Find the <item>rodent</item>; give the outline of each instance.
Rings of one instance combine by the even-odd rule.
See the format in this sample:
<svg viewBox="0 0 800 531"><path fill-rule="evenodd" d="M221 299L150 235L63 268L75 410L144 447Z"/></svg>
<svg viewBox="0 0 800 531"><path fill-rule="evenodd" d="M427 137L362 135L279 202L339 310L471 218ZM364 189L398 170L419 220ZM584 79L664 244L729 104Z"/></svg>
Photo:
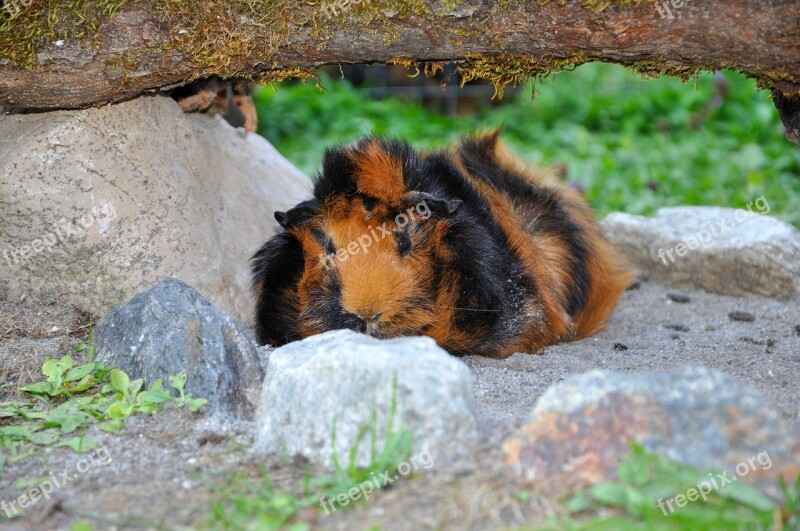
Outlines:
<svg viewBox="0 0 800 531"><path fill-rule="evenodd" d="M275 216L282 228L252 256L257 340L262 344L280 345L331 329L348 328L382 338L411 335L428 335L453 355L475 354L502 359L516 352L534 352L554 342L585 337L601 329L633 276L623 261L601 234L592 212L580 195L541 170L527 169L507 152L496 132L465 138L451 150L418 153L403 141L366 137L348 146L326 150L311 199Z"/></svg>

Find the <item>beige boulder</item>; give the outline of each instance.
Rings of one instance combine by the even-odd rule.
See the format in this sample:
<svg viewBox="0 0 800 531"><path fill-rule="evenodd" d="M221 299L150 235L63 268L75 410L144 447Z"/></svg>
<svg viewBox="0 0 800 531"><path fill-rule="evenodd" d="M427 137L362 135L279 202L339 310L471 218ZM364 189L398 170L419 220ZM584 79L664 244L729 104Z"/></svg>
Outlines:
<svg viewBox="0 0 800 531"><path fill-rule="evenodd" d="M94 109L0 116L0 289L12 300L70 303L98 315L168 276L178 277L208 297L218 308L246 321L252 313L248 260L253 253L275 231L274 210L288 208L308 197L312 183L260 136L235 129L219 118L183 113L172 99L158 95Z"/></svg>
<svg viewBox="0 0 800 531"><path fill-rule="evenodd" d="M637 268L650 274L653 279L671 286L692 290L700 289L713 293L736 296L759 295L787 300L800 294L800 231L788 224L767 215L770 208L765 196L761 196L745 209L710 207L673 207L659 209L652 218L622 213L612 213L600 223L609 241L628 258L629 262Z"/></svg>

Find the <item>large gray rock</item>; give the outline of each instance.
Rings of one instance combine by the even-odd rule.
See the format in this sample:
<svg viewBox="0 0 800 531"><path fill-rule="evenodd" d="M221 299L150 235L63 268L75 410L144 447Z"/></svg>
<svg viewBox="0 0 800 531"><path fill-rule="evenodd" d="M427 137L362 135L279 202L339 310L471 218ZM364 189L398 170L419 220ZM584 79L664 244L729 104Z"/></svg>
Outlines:
<svg viewBox="0 0 800 531"><path fill-rule="evenodd" d="M397 374L395 428L401 425L413 433L413 455L429 455L434 459L450 459L468 452L476 434L471 373L464 364L436 345L435 341L426 337L409 337L381 340L347 330L326 332L279 348L271 353L256 418L258 450L273 453L300 454L323 466L332 466L332 430L336 422L335 452L343 466L348 462L348 454L362 425L375 413L378 427L377 449L382 449L393 393L393 377ZM369 462L370 437L366 436L359 448L355 461L362 466Z"/></svg>
<svg viewBox="0 0 800 531"><path fill-rule="evenodd" d="M99 359L124 371L132 378L143 378L147 386L160 377L168 388L168 377L185 370L187 374L186 392L195 397L208 398L208 409L243 417L252 417L264 374L257 349L233 318L220 312L201 294L177 279L167 278L148 291L134 296L131 300L116 307L99 321L93 333Z"/></svg>
<svg viewBox="0 0 800 531"><path fill-rule="evenodd" d="M124 103L82 110L0 116L0 291L7 291L11 299L43 303L54 300L71 303L98 315L169 275L189 280L221 309L244 321L250 313L248 258L275 231L274 210L289 208L309 195L310 181L291 165L262 137L233 128L223 120L196 114L184 114L172 99L161 96L140 98Z"/></svg>
<svg viewBox="0 0 800 531"><path fill-rule="evenodd" d="M627 256L633 265L650 273L653 279L685 289L702 289L710 292L728 295L763 295L784 300L800 294L800 232L792 226L771 217L755 212L768 211L769 205L763 197L755 202L757 207L753 211L712 207L678 207L661 209L651 218L621 213L611 213L602 223L605 234L614 246Z"/></svg>
<svg viewBox="0 0 800 531"><path fill-rule="evenodd" d="M691 365L672 373L646 373L634 374L603 370L596 370L571 377L551 387L541 396L533 410L530 422L504 444L508 462L531 481L562 480L582 485L611 479L617 466L630 451L629 443L635 442L664 457L703 469L714 467L732 472L743 462L751 466L746 475L752 480L765 479L775 488L780 472L794 476L800 468L800 435L796 427L778 413L761 394L735 379L703 366Z"/></svg>

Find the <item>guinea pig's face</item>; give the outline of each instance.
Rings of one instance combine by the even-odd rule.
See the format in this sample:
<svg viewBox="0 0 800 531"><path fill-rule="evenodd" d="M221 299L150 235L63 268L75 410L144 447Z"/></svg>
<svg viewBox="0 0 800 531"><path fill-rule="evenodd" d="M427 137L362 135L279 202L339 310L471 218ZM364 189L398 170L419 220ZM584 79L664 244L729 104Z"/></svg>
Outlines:
<svg viewBox="0 0 800 531"><path fill-rule="evenodd" d="M432 241L443 228L432 216L424 201L399 211L365 198L351 199L340 197L327 202L315 220L298 235L302 245L306 266L299 284L300 319L303 335L309 335L334 328L348 328L378 337L419 334L432 324L434 316L434 246Z"/></svg>
<svg viewBox="0 0 800 531"><path fill-rule="evenodd" d="M390 151L389 146L374 140L343 152L346 160L335 165L327 164L323 171L345 171L354 186L318 197L287 212L275 215L301 245L305 265L297 286L298 332L304 337L332 329L348 328L380 338L424 334L436 321L438 266L449 252L442 242L452 225L447 215L457 208L459 203L443 201L429 194L407 189L404 181L415 169L416 159L410 160ZM324 173L319 178L317 189L326 185L325 180L332 178Z"/></svg>

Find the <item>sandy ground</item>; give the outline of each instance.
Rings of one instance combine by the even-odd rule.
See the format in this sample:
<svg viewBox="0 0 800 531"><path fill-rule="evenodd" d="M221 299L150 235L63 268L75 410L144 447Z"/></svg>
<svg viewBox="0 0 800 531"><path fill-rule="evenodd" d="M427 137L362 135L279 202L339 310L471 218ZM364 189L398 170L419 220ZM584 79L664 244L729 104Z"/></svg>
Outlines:
<svg viewBox="0 0 800 531"><path fill-rule="evenodd" d="M766 395L777 410L797 422L800 413L800 301L783 302L761 298L742 299L688 291L688 302L676 302L667 295L675 291L644 280L638 288L625 293L607 329L590 339L548 347L538 355L517 354L503 361L470 356L464 359L472 370L482 438L481 446L472 460L414 475L356 507L323 518L322 511L305 515L320 528L363 529L378 525L383 529L483 529L535 523L555 513L560 493L558 486L524 485L503 468L499 442L525 422L536 400L547 387L571 375L597 368L625 371L669 371L688 363L700 363L738 377ZM9 529L67 529L75 521L89 521L98 529L159 528L195 527L205 520L212 494L208 485L225 483L227 470L256 475L259 464L267 465L277 486L292 485L308 467L304 462L257 455L250 451L253 424L170 410L152 417L133 417L119 434L90 432L108 452L111 461L76 474L76 466L83 457L63 448L50 448L27 460L7 465L0 478L0 501L10 501L51 473L70 472L74 479L31 508L26 515L2 526ZM33 309L4 302L0 293L0 396L11 399L16 388L38 378L38 369L46 357L67 354L95 317L75 313L56 304ZM731 320L730 312L747 312L755 316L752 322ZM521 501L517 495L522 489L535 491L530 500Z"/></svg>

